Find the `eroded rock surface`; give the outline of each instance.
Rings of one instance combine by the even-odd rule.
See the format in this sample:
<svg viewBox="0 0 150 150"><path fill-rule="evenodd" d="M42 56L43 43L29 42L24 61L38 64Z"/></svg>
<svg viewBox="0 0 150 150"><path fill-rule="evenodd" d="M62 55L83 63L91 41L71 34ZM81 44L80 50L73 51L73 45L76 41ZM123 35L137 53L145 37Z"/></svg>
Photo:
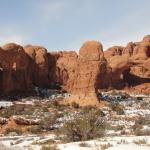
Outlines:
<svg viewBox="0 0 150 150"><path fill-rule="evenodd" d="M25 45L24 49L28 56L31 58L32 62L31 62L30 66L32 69L32 73L31 71L32 76L32 80L34 85L42 87L47 86L49 81L49 76L48 65L48 61L47 50L43 47L39 46L35 46L30 45L26 46Z"/></svg>
<svg viewBox="0 0 150 150"><path fill-rule="evenodd" d="M112 69L112 83L113 87L118 88L123 88L126 86L135 86L139 84L145 83L149 83L150 81L150 69L149 65L150 55L150 36L148 35L146 36L145 36L141 42L132 43L134 42L132 42L128 43L126 47L121 47L117 46L110 48L105 52L105 56ZM118 49L119 47L119 51Z"/></svg>
<svg viewBox="0 0 150 150"><path fill-rule="evenodd" d="M19 45L12 43L4 45L1 49L0 47L0 88L1 93L17 92L18 91L24 90L28 90L32 88L32 80L30 74L30 66L31 62L29 58L25 52L24 51L23 47L22 47Z"/></svg>
<svg viewBox="0 0 150 150"><path fill-rule="evenodd" d="M146 35L141 42L129 42L126 47L118 46L114 46L103 52L102 44L98 42L94 41L89 41L84 43L80 49L78 54L73 51L64 52L66 51L56 52L48 52L44 47L28 45L24 47L13 43L10 43L0 47L0 93L3 94L26 92L32 91L36 87L45 88L50 86L51 84L55 85L56 84L62 85L63 89L72 94L71 98L82 104L97 104L98 102L97 93L98 89L102 89L115 88L120 89L136 87L141 87L141 91L143 92L143 89L149 93L150 75L150 35Z"/></svg>
<svg viewBox="0 0 150 150"><path fill-rule="evenodd" d="M74 78L70 78L69 84L68 86L70 87L72 95L70 99L72 100L70 101L74 101L81 104L82 105L95 105L93 104L97 105L98 104L97 91L100 88L104 88L108 86L110 78L107 75L109 71L109 67L105 58L104 57L102 45L101 43L94 41L89 41L85 43L84 43L82 47L80 49L79 54L75 68L74 76L71 76Z"/></svg>
<svg viewBox="0 0 150 150"><path fill-rule="evenodd" d="M76 52L72 51L66 52L68 51L64 51L60 52L56 52L50 53L48 54L49 60L49 70L50 78L51 82L56 82L61 84L65 86L67 85L68 81L69 78L73 78L72 77L74 74L74 69L76 65L77 61L77 58L78 56Z"/></svg>

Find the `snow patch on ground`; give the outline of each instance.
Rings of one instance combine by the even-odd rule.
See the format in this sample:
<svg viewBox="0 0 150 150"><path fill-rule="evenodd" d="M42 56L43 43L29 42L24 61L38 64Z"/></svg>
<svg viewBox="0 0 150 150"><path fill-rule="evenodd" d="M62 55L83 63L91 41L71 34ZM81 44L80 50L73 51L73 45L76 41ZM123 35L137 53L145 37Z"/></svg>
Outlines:
<svg viewBox="0 0 150 150"><path fill-rule="evenodd" d="M148 146L140 146L133 144L123 144L121 145L117 145L113 147L108 148L107 150L128 150L126 149L135 150L150 150L150 147Z"/></svg>
<svg viewBox="0 0 150 150"><path fill-rule="evenodd" d="M128 137L111 137L105 138L94 140L89 141L85 141L82 143L86 143L87 147L85 146L86 147L81 147L80 144L81 143L83 142L76 142L64 144L59 144L58 146L60 150L97 150L102 149L100 148L104 145L110 144L111 146L105 149L112 150L126 150L131 148L133 150L150 150L150 136L130 136ZM147 144L143 145L138 145L134 143L134 141L138 141L139 140L143 140L147 141Z"/></svg>
<svg viewBox="0 0 150 150"><path fill-rule="evenodd" d="M0 107L9 107L13 105L13 103L11 102L4 101L0 101Z"/></svg>

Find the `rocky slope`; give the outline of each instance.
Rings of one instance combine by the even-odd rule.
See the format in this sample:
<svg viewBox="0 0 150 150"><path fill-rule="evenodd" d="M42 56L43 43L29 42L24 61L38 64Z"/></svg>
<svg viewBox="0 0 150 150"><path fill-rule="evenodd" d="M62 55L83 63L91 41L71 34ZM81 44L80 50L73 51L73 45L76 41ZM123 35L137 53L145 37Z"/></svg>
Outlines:
<svg viewBox="0 0 150 150"><path fill-rule="evenodd" d="M103 52L103 48L101 43L94 41L89 41L83 44L79 51L79 54L73 51L67 52L58 52L52 53L48 52L44 47L38 46L34 46L30 45L23 47L14 43L10 43L0 47L0 90L1 94L6 94L8 95L13 93L34 91L33 90L35 86L42 87L48 87L52 84L61 84L66 91L72 93L71 99L75 99L76 102L83 104L90 104L92 103L97 104L98 102L97 94L99 89L107 89L111 88L122 89L126 88L131 90L135 90L139 92L145 92L150 93L150 35L146 35L142 41L133 43L133 42L128 43L126 47L116 46L110 48L106 51Z"/></svg>

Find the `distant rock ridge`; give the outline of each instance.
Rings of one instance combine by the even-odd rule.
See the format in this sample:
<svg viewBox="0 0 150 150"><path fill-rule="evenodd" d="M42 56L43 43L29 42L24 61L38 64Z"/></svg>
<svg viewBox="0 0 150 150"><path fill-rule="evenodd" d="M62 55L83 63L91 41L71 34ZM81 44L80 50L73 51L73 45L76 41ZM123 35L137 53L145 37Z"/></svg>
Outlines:
<svg viewBox="0 0 150 150"><path fill-rule="evenodd" d="M114 46L103 52L103 47L101 43L96 41L88 41L83 44L80 49L78 54L74 51L49 52L46 48L39 46L28 45L23 47L14 43L10 43L0 47L0 94L4 94L8 95L12 93L29 92L33 90L34 86L43 87L47 87L53 83L58 83L62 85L64 89L72 95L70 99L84 105L89 104L93 104L97 105L98 101L99 101L97 95L99 89L106 89L110 88L121 89L128 88L137 89L138 86L138 92L145 92L150 93L150 35L146 35L141 42L129 42L126 47L120 46ZM144 87L142 86L147 85Z"/></svg>

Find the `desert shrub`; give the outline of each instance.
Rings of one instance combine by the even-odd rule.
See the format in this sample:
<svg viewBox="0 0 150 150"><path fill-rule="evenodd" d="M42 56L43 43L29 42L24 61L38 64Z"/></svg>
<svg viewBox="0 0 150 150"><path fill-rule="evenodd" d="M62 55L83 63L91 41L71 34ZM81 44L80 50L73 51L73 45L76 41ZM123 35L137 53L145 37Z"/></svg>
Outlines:
<svg viewBox="0 0 150 150"><path fill-rule="evenodd" d="M25 108L25 110L20 114L23 115L33 115L33 114L37 108L39 111L39 108L34 106L29 106Z"/></svg>
<svg viewBox="0 0 150 150"><path fill-rule="evenodd" d="M143 126L139 124L134 124L132 128L133 128L133 131L135 135L140 135L140 133L139 133Z"/></svg>
<svg viewBox="0 0 150 150"><path fill-rule="evenodd" d="M121 134L120 132L121 135L126 135L126 131L125 130L121 130Z"/></svg>
<svg viewBox="0 0 150 150"><path fill-rule="evenodd" d="M40 127L38 126L32 126L32 127L27 129L27 131L33 134L39 134L40 132Z"/></svg>
<svg viewBox="0 0 150 150"><path fill-rule="evenodd" d="M141 108L144 109L148 109L150 107L149 102L143 101L141 104Z"/></svg>
<svg viewBox="0 0 150 150"><path fill-rule="evenodd" d="M35 108L36 107L32 106L25 107L25 105L14 105L7 108L3 108L0 112L0 115L3 117L8 118L15 115L29 115L33 114L33 113L35 109Z"/></svg>
<svg viewBox="0 0 150 150"><path fill-rule="evenodd" d="M53 125L54 125L56 120L55 119L54 117L45 117L40 121L39 128L41 130L50 130L54 129Z"/></svg>
<svg viewBox="0 0 150 150"><path fill-rule="evenodd" d="M123 125L116 125L118 126L114 127L115 132L116 131L122 130L126 127Z"/></svg>
<svg viewBox="0 0 150 150"><path fill-rule="evenodd" d="M61 107L59 103L57 102L59 101L54 100L47 103L47 108L59 109L57 108Z"/></svg>
<svg viewBox="0 0 150 150"><path fill-rule="evenodd" d="M114 146L112 144L108 143L106 144L104 144L100 145L101 149L102 150L104 150L109 149L107 148Z"/></svg>
<svg viewBox="0 0 150 150"><path fill-rule="evenodd" d="M58 100L54 100L50 102L47 104L48 109L49 108L58 109L59 111L63 111L67 106L64 105L59 103Z"/></svg>
<svg viewBox="0 0 150 150"><path fill-rule="evenodd" d="M51 108L55 107L58 107L59 105L58 101L54 100L55 101L50 102L48 106L49 107L53 107Z"/></svg>
<svg viewBox="0 0 150 150"><path fill-rule="evenodd" d="M118 103L112 103L109 105L112 110L115 111L117 111L115 112L119 115L123 115L124 113L124 106Z"/></svg>
<svg viewBox="0 0 150 150"><path fill-rule="evenodd" d="M124 140L126 139L121 139L121 140L116 143L119 144L128 144L128 141Z"/></svg>
<svg viewBox="0 0 150 150"><path fill-rule="evenodd" d="M141 129L143 128L143 125L149 125L150 123L150 117L144 117L140 116L135 122L132 128L133 128L133 133L134 131L135 135L139 136L144 135L150 135L150 130L146 129L148 130Z"/></svg>
<svg viewBox="0 0 150 150"><path fill-rule="evenodd" d="M45 117L40 121L39 126L38 126L40 130L51 130L55 129L54 125L56 124L58 118L63 117L63 114L61 113L57 113L57 112L53 114L52 114L49 116Z"/></svg>
<svg viewBox="0 0 150 150"><path fill-rule="evenodd" d="M90 147L90 145L89 144L85 142L82 142L78 145L81 147Z"/></svg>
<svg viewBox="0 0 150 150"><path fill-rule="evenodd" d="M82 115L90 113L94 113L98 116L101 116L102 117L106 115L103 113L103 111L96 107L92 106L88 105L90 106L86 106L82 107L81 112L81 114L84 114Z"/></svg>
<svg viewBox="0 0 150 150"><path fill-rule="evenodd" d="M72 102L71 105L72 107L77 109L78 107L79 109L79 104L75 103L77 102Z"/></svg>
<svg viewBox="0 0 150 150"><path fill-rule="evenodd" d="M137 136L150 136L150 129L143 130L141 129L136 129L135 131L134 129L134 134Z"/></svg>
<svg viewBox="0 0 150 150"><path fill-rule="evenodd" d="M141 133L140 129L141 130L144 124L145 125L149 125L150 123L150 117L144 117L140 116L140 118L139 116L137 120L135 120L135 122L132 128L133 128L133 130L136 134L136 135Z"/></svg>
<svg viewBox="0 0 150 150"><path fill-rule="evenodd" d="M54 146L50 145L43 145L41 149L42 150L58 150L60 149L56 147L58 146L52 145Z"/></svg>
<svg viewBox="0 0 150 150"><path fill-rule="evenodd" d="M0 113L2 117L8 118L14 115L19 115L23 110L24 112L24 106L23 108L20 104L20 106L18 105L14 106L11 106L7 108L3 108Z"/></svg>
<svg viewBox="0 0 150 150"><path fill-rule="evenodd" d="M136 97L136 99L140 101L141 100L143 100L143 98L141 97Z"/></svg>
<svg viewBox="0 0 150 150"><path fill-rule="evenodd" d="M42 110L44 112L49 112L48 108L47 107L43 107Z"/></svg>
<svg viewBox="0 0 150 150"><path fill-rule="evenodd" d="M126 127L123 125L111 125L110 123L106 123L106 129L108 130L112 130L119 131L124 129Z"/></svg>
<svg viewBox="0 0 150 150"><path fill-rule="evenodd" d="M140 116L135 122L135 125L149 125L150 123L150 116L144 117Z"/></svg>
<svg viewBox="0 0 150 150"><path fill-rule="evenodd" d="M126 99L130 97L131 96L127 93L123 92L123 94L121 91L120 95L122 99Z"/></svg>
<svg viewBox="0 0 150 150"><path fill-rule="evenodd" d="M138 145L148 145L148 143L147 139L140 139L138 140L134 140L133 142Z"/></svg>
<svg viewBox="0 0 150 150"><path fill-rule="evenodd" d="M89 105L81 107L82 114L83 113L88 113L92 110L96 110L97 108L91 105Z"/></svg>
<svg viewBox="0 0 150 150"><path fill-rule="evenodd" d="M11 128L7 128L4 133L4 135L7 135L11 133L16 133L17 135L21 135L22 134L22 130L18 129Z"/></svg>
<svg viewBox="0 0 150 150"><path fill-rule="evenodd" d="M90 112L79 118L77 118L71 121L66 122L60 130L62 134L64 134L66 136L66 140L73 141L82 141L95 138L104 136L105 130L105 122L103 118L96 114L96 112L92 111L90 111Z"/></svg>

